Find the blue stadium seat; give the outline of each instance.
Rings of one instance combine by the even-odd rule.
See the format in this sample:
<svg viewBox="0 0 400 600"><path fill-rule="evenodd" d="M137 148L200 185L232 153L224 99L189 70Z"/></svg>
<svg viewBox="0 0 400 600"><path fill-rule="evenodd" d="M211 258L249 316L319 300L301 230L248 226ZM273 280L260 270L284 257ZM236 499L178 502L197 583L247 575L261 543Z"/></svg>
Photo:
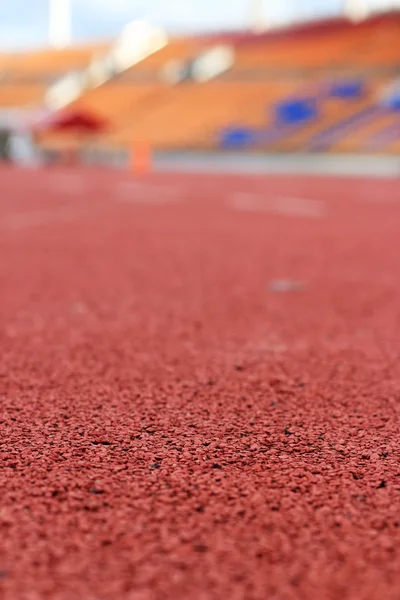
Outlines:
<svg viewBox="0 0 400 600"><path fill-rule="evenodd" d="M290 125L309 121L317 118L318 114L317 101L313 98L294 98L290 100L285 100L277 104L275 108L275 119L277 125Z"/></svg>
<svg viewBox="0 0 400 600"><path fill-rule="evenodd" d="M229 127L220 132L219 146L224 149L239 149L251 147L257 145L259 137L259 132L250 128L240 127Z"/></svg>
<svg viewBox="0 0 400 600"><path fill-rule="evenodd" d="M365 83L361 80L346 80L335 82L331 85L328 92L331 97L347 99L357 99L362 97L365 93Z"/></svg>

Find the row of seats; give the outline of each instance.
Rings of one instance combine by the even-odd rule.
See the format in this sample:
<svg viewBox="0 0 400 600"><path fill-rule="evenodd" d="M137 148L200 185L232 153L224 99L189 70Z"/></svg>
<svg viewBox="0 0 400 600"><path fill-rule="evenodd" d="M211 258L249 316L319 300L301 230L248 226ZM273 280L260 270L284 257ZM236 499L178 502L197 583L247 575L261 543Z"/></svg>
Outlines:
<svg viewBox="0 0 400 600"><path fill-rule="evenodd" d="M274 128L276 104L283 99L296 95L313 94L318 95L318 89L324 89L323 81L294 79L264 82L248 82L244 84L230 81L214 81L202 84L189 83L178 86L167 85L110 83L88 93L74 103L75 108L91 110L109 119L110 127L101 142L108 146L129 147L144 140L156 149L208 149L218 147L219 133L224 127L235 126L266 132ZM349 99L325 98L319 102L319 116L316 120L296 126L278 129L278 135L268 137L258 146L272 151L301 151L310 148L311 141L338 124L351 122L333 140L326 149L333 151L360 151L368 137L400 119L396 114L380 111L369 113L369 108L377 105L383 88L388 82L384 77L371 81L368 92L361 98Z"/></svg>
<svg viewBox="0 0 400 600"><path fill-rule="evenodd" d="M287 69L315 69L339 67L358 68L375 67L386 67L400 63L400 50L398 44L400 37L400 28L396 37L375 38L372 34L368 42L364 39L357 41L351 35L342 40L335 38L331 40L323 38L316 40L309 40L302 43L298 42L277 45L269 48L265 43L260 42L248 45L236 50L235 70Z"/></svg>
<svg viewBox="0 0 400 600"><path fill-rule="evenodd" d="M104 54L110 45L103 43L83 46L74 46L63 50L49 49L33 51L28 53L0 54L0 109L17 107L24 108L35 108L44 104L46 91L52 81L68 72L86 68L94 56Z"/></svg>
<svg viewBox="0 0 400 600"><path fill-rule="evenodd" d="M300 151L306 149L310 140L334 125L348 119L354 118L369 107L379 103L381 94L383 89L389 82L388 78L380 77L369 81L369 86L365 94L360 98L356 98L345 101L342 99L326 97L321 103L319 107L320 117L315 121L307 124L292 135L282 138L277 144L276 149L280 151ZM360 130L367 129L372 126L371 123L361 126ZM344 136L347 139L353 139L354 131ZM335 150L340 147L339 143L331 145L331 149ZM380 120L375 118L370 121L374 123Z"/></svg>
<svg viewBox="0 0 400 600"><path fill-rule="evenodd" d="M20 107L36 107L41 104L42 104L47 87L45 84L31 82L33 83L0 83L0 108L2 109Z"/></svg>
<svg viewBox="0 0 400 600"><path fill-rule="evenodd" d="M69 71L83 69L87 67L93 57L97 55L103 55L109 47L108 42L81 46L73 46L60 50L50 48L48 49L34 51L27 53L0 54L0 72L11 73L16 77L37 75L35 76L40 77L46 75L52 75L56 76Z"/></svg>
<svg viewBox="0 0 400 600"><path fill-rule="evenodd" d="M235 47L235 62L232 71L279 69L301 70L313 68L352 67L388 67L400 63L400 52L398 42L400 35L400 17L392 16L359 24L343 23L339 29L317 30L305 34L294 36L270 36L263 34L242 40L225 40ZM186 60L194 58L204 49L215 45L218 41L199 37L173 39L165 46L127 70L125 75L128 79L132 73L145 71L156 72L172 60Z"/></svg>
<svg viewBox="0 0 400 600"><path fill-rule="evenodd" d="M35 105L40 105L44 103L46 90L51 81L69 72L85 69L95 57L105 56L111 46L108 42L83 46L75 46L61 50L51 49L40 50L27 53L0 54L0 107L12 107L17 106L30 108ZM121 77L110 86L103 86L94 90L88 90L84 96L84 103L90 105L113 118L113 107L119 116L125 109L132 109L136 97L141 97L149 91L148 86L139 86L127 93L127 88L119 85L125 77ZM199 49L199 41L195 38L179 38L172 41L164 48L141 61L135 67L138 72L158 69L172 58L184 58L194 56ZM154 82L159 79L155 75Z"/></svg>
<svg viewBox="0 0 400 600"><path fill-rule="evenodd" d="M349 117L356 114L370 104L370 100L360 100L344 105L342 100L334 99L327 99L320 108L321 115L316 121L306 124L291 135L285 136L278 140L275 146L275 150L283 152L287 151L292 152L300 151L307 147L308 140L331 126L339 120Z"/></svg>
<svg viewBox="0 0 400 600"><path fill-rule="evenodd" d="M400 63L400 50L398 42L400 38L400 16L394 15L390 17L383 17L380 21L373 20L358 24L351 24L343 25L341 29L324 30L312 32L308 34L286 39L284 37L275 39L261 36L236 47L235 69L298 68L327 68L346 65L353 68L363 66L383 67Z"/></svg>
<svg viewBox="0 0 400 600"><path fill-rule="evenodd" d="M113 126L107 137L109 142L125 146L144 139L157 148L186 147L209 147L217 144L217 134L223 127L236 126L259 129L271 127L274 120L274 110L277 102L292 95L318 96L324 85L321 80L287 79L280 80L240 82L217 80L202 84L188 83L177 86L162 84L132 84L111 82L87 93L75 103L74 107L92 110L107 117ZM377 78L370 82L370 91L361 98L347 100L328 98L319 103L321 116L315 121L298 128L290 129L273 143L268 143L268 148L283 151L304 149L308 139L341 120L351 118L378 101L384 87L388 82L387 78Z"/></svg>
<svg viewBox="0 0 400 600"><path fill-rule="evenodd" d="M217 143L217 134L220 127L235 122L251 127L262 127L267 121L272 119L272 106L284 96L294 93L302 83L294 80L287 81L241 83L214 81L202 84L189 83L178 86L163 84L154 85L140 84L109 83L87 93L73 104L75 109L91 110L108 119L111 126L102 142L125 147L144 140L157 148L202 147L211 147Z"/></svg>
<svg viewBox="0 0 400 600"><path fill-rule="evenodd" d="M343 24L340 29L315 30L303 35L270 37L266 35L255 36L241 43L236 42L236 57L234 69L281 68L329 67L338 64L383 66L400 63L400 51L398 41L400 37L400 16L393 15L357 24ZM110 43L102 43L74 46L62 50L50 49L39 50L28 53L0 54L0 71L31 75L43 75L85 68L93 57L104 55L111 47ZM206 47L217 43L200 37L180 37L170 40L168 44L135 65L132 70L156 70L161 68L171 60L184 60L195 57Z"/></svg>
<svg viewBox="0 0 400 600"><path fill-rule="evenodd" d="M115 127L119 127L125 122L133 118L137 115L139 118L140 106L147 110L151 98L163 96L166 91L166 86L155 84L139 84L129 85L116 81L107 83L97 88L89 90L71 105L71 108L78 109L91 110L107 118Z"/></svg>
<svg viewBox="0 0 400 600"><path fill-rule="evenodd" d="M36 77L55 76L71 71L85 69L94 57L106 56L112 45L108 43L99 43L82 46L73 46L62 50L48 49L33 51L28 53L0 54L0 72L10 74L16 78L38 76ZM134 69L138 71L151 71L160 70L169 60L183 60L195 57L205 45L200 38L178 38L172 40L164 47L135 64Z"/></svg>
<svg viewBox="0 0 400 600"><path fill-rule="evenodd" d="M294 81L284 82L279 81L244 84L233 82L212 82L201 84L184 84L179 87L165 87L163 95L147 106L147 110L132 113L128 121L125 114L123 122L118 123L115 131L111 136L114 142L124 145L145 139L157 148L186 147L205 147L215 144L218 129L233 122L244 123L248 126L261 127L268 117L267 106L272 104L284 95L291 94L297 85Z"/></svg>

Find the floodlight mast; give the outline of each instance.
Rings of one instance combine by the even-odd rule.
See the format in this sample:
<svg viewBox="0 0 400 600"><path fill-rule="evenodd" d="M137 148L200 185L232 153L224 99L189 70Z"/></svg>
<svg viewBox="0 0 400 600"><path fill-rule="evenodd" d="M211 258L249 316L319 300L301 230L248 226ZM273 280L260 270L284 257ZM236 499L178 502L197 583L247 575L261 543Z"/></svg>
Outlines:
<svg viewBox="0 0 400 600"><path fill-rule="evenodd" d="M263 8L263 0L250 0L250 11L251 27L253 31L258 32L266 29L266 25Z"/></svg>
<svg viewBox="0 0 400 600"><path fill-rule="evenodd" d="M50 45L56 48L62 48L71 44L72 34L71 19L71 0L50 0L49 11L49 29L48 36Z"/></svg>
<svg viewBox="0 0 400 600"><path fill-rule="evenodd" d="M367 17L369 11L367 2L364 0L344 0L344 12L346 16L352 20L361 20Z"/></svg>

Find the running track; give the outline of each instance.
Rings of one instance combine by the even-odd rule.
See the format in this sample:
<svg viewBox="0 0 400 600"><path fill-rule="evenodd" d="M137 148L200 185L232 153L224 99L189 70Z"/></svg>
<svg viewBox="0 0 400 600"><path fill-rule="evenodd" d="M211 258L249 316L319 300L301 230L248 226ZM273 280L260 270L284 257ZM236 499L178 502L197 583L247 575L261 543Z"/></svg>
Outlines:
<svg viewBox="0 0 400 600"><path fill-rule="evenodd" d="M2 170L0 210L0 596L5 600L398 600L400 585L400 362L400 188L398 180L155 175L135 182L127 173ZM296 282L294 288L279 285L281 279Z"/></svg>

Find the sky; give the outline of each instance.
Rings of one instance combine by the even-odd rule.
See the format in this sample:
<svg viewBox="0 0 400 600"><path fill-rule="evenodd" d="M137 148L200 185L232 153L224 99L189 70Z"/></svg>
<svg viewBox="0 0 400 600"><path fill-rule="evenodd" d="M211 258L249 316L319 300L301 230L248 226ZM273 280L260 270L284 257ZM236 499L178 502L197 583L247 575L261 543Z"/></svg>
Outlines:
<svg viewBox="0 0 400 600"><path fill-rule="evenodd" d="M171 32L189 32L247 27L250 22L250 10L251 0L71 0L72 8L73 37L77 41L115 37L120 33L124 25L134 19L145 18L157 25L161 25ZM0 0L0 50L11 50L45 46L47 42L49 0ZM301 19L314 18L338 14L346 0L261 0L264 20L271 24L280 24ZM372 8L392 6L400 7L400 0L360 0Z"/></svg>

